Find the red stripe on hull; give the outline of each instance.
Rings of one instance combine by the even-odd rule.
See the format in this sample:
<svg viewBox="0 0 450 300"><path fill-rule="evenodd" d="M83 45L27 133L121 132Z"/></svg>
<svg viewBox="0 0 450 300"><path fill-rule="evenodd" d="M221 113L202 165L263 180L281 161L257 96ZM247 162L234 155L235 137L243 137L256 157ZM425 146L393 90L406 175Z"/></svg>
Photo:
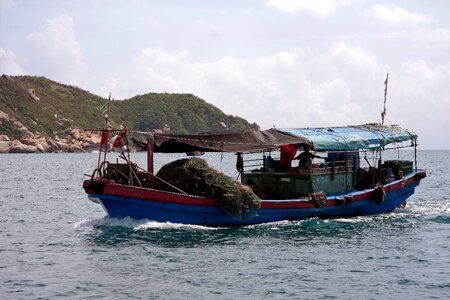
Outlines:
<svg viewBox="0 0 450 300"><path fill-rule="evenodd" d="M209 198L190 195L186 195L156 190L136 187L132 187L113 183L107 183L104 189L103 193L112 195L135 198L146 200L158 201L163 202L169 202L182 204L195 205L206 205L211 206L218 205L217 201Z"/></svg>
<svg viewBox="0 0 450 300"><path fill-rule="evenodd" d="M103 191L101 193L118 196L143 199L144 200L191 205L217 206L219 205L217 201L210 198L190 195L186 195L150 189L123 185L107 182L104 187ZM305 201L304 197L303 199L283 201L281 200L276 201L264 200L261 201L261 208L313 208L314 206L311 201ZM420 172L392 184L386 185L384 188L385 192L388 192L402 188L406 185L408 185L425 177L425 171L420 171ZM352 202L359 201L373 197L373 190L369 190L365 192L358 192L352 196ZM324 206L335 206L335 197L329 197L328 203Z"/></svg>

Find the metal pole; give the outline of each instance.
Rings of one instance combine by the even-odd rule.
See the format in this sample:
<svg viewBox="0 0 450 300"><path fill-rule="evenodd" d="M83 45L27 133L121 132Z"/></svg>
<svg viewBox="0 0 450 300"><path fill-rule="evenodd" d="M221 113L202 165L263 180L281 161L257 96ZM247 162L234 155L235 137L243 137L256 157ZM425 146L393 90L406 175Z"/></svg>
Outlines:
<svg viewBox="0 0 450 300"><path fill-rule="evenodd" d="M97 168L101 167L100 166L100 163L102 154L102 150L103 146L101 142L100 145L99 152L98 161ZM105 152L106 154L106 149Z"/></svg>
<svg viewBox="0 0 450 300"><path fill-rule="evenodd" d="M380 154L378 163L379 173L379 182L383 183L383 177L382 160L382 151L383 151L381 147L380 148Z"/></svg>
<svg viewBox="0 0 450 300"><path fill-rule="evenodd" d="M415 172L417 172L417 141L415 138L414 143L414 150L415 166Z"/></svg>
<svg viewBox="0 0 450 300"><path fill-rule="evenodd" d="M148 133L146 137L147 137L147 171L152 174L154 173L154 137L152 133Z"/></svg>

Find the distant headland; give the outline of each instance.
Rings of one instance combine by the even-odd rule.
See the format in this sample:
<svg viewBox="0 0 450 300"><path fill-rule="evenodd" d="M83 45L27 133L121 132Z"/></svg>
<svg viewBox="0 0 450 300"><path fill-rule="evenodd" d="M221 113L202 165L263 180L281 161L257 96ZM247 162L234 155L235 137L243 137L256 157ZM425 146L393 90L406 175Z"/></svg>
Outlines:
<svg viewBox="0 0 450 300"><path fill-rule="evenodd" d="M84 128L104 128L104 117L108 100L71 85L62 84L43 77L29 76L14 76L2 75L0 79L0 153L40 153L63 152L89 152L98 150L101 138L98 132L85 131ZM238 131L258 127L258 124L249 124L245 119L235 116L225 114L218 108L191 94L148 93L144 95L139 95L128 99L111 101L109 107L109 118L111 126L118 128L121 123L125 124L127 128L142 131L163 130L178 134L229 130Z"/></svg>

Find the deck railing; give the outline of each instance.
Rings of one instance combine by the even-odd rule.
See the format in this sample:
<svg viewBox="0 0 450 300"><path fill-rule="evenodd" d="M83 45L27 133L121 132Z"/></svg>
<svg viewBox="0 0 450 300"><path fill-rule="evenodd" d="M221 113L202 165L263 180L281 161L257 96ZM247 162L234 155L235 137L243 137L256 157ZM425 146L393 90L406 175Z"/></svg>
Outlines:
<svg viewBox="0 0 450 300"><path fill-rule="evenodd" d="M245 173L252 172L267 172L274 173L272 172L289 173L295 173L303 175L309 175L310 171L306 168L295 167L291 167L287 170L282 170L280 167L280 163L279 159L274 159L264 156L261 158L255 158L242 160L242 166L241 171ZM354 171L355 165L353 159L341 160L329 160L320 164L313 163L311 167L311 175L320 174L343 173L352 172Z"/></svg>

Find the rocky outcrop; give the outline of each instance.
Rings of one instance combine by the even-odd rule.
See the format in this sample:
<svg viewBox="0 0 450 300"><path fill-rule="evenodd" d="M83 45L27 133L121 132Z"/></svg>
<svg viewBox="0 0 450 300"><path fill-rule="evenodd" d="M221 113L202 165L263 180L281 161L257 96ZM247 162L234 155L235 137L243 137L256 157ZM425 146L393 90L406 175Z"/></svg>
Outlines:
<svg viewBox="0 0 450 300"><path fill-rule="evenodd" d="M32 97L30 98L36 101L40 101L40 99L36 94L34 89L30 88L28 92L30 97Z"/></svg>
<svg viewBox="0 0 450 300"><path fill-rule="evenodd" d="M6 113L0 110L0 125L7 124L16 128L20 131L21 131L23 135L27 137L31 137L35 135L25 127L22 123L11 117Z"/></svg>
<svg viewBox="0 0 450 300"><path fill-rule="evenodd" d="M9 153L35 153L39 152L36 146L28 145L24 144L17 140L11 141Z"/></svg>
<svg viewBox="0 0 450 300"><path fill-rule="evenodd" d="M8 153L10 150L10 146L11 142L9 141L0 141L0 153Z"/></svg>
<svg viewBox="0 0 450 300"><path fill-rule="evenodd" d="M66 130L67 136L61 138L57 135L50 137L44 137L38 134L34 134L28 131L25 127L22 131L23 133L23 137L19 139L11 139L6 135L0 135L0 153L50 153L73 152L91 152L99 149L100 145L101 137L98 133L89 132L74 128Z"/></svg>
<svg viewBox="0 0 450 300"><path fill-rule="evenodd" d="M99 149L101 137L98 133L84 131L77 128L68 128L65 132L67 135L62 138L55 134L53 137L44 137L37 133L33 133L20 122L10 116L6 113L0 110L0 125L5 124L15 128L21 132L22 137L18 139L13 139L5 135L0 135L0 153L38 153L61 152L91 152Z"/></svg>
<svg viewBox="0 0 450 300"><path fill-rule="evenodd" d="M20 141L24 144L29 146L33 146L36 147L36 152L44 153L49 152L50 148L50 147L46 141L46 139L37 135L36 134L33 138L29 138L29 137L21 139Z"/></svg>
<svg viewBox="0 0 450 300"><path fill-rule="evenodd" d="M10 120L9 115L0 110L0 125L2 124L6 124L10 122Z"/></svg>
<svg viewBox="0 0 450 300"><path fill-rule="evenodd" d="M81 137L79 129L74 128L76 129L71 129L69 132L69 133L72 137L73 138L76 140L79 140Z"/></svg>
<svg viewBox="0 0 450 300"><path fill-rule="evenodd" d="M0 135L0 141L3 141L1 142L5 141L9 142L10 140L8 136L6 135Z"/></svg>
<svg viewBox="0 0 450 300"><path fill-rule="evenodd" d="M37 147L33 146L23 145L23 144L18 146L12 147L10 148L9 153L37 153L38 151Z"/></svg>

